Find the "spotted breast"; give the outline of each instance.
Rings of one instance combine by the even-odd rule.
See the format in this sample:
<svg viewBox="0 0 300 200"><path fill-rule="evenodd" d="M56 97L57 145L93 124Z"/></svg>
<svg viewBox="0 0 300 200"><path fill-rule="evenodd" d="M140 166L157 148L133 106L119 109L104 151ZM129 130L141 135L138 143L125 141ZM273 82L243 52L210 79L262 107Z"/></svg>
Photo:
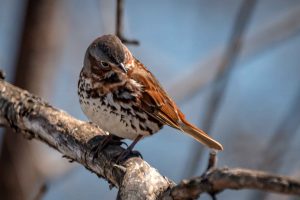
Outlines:
<svg viewBox="0 0 300 200"><path fill-rule="evenodd" d="M83 69L80 74L78 85L78 92L81 108L90 121L98 125L103 129L119 137L134 140L139 135L148 136L154 134L162 128L162 124L158 121L141 110L137 106L138 102L136 96L136 91L141 89L141 86L133 80L122 81L115 85L107 91L107 87L105 83L110 82L116 82L116 74L111 74L109 79L97 82L97 83L85 75ZM134 86L135 91L131 90Z"/></svg>

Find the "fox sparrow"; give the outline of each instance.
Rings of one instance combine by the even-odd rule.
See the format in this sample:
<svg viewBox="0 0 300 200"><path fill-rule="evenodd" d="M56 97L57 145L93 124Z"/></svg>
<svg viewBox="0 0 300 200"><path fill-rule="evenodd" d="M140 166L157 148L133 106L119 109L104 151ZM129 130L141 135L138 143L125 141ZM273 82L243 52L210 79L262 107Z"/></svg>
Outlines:
<svg viewBox="0 0 300 200"><path fill-rule="evenodd" d="M125 45L123 45L119 38L113 35L103 35L95 40L88 48L86 52L83 67L81 71L78 86L78 93L82 110L89 119L106 131L121 138L131 139L135 141L128 147L130 151L138 141L143 137L152 135L160 130L163 125L167 125L186 133L203 144L211 148L218 150L223 150L222 145L208 136L205 132L188 122L183 114L150 71L138 60L134 57Z"/></svg>

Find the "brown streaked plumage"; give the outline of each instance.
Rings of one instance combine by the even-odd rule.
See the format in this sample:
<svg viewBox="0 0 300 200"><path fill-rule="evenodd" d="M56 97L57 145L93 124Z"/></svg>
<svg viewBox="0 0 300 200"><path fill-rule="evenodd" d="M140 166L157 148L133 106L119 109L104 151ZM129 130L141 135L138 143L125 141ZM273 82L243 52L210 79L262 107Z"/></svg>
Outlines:
<svg viewBox="0 0 300 200"><path fill-rule="evenodd" d="M88 118L108 132L120 137L135 140L129 149L131 150L138 140L143 137L154 134L161 129L163 125L168 125L188 134L198 141L211 148L218 150L223 150L222 145L208 136L205 132L188 122L183 114L161 86L156 78L146 69L144 65L135 58L116 36L110 35L104 35L93 42L88 48L85 55L84 66L81 72L78 87L78 92L82 109Z"/></svg>

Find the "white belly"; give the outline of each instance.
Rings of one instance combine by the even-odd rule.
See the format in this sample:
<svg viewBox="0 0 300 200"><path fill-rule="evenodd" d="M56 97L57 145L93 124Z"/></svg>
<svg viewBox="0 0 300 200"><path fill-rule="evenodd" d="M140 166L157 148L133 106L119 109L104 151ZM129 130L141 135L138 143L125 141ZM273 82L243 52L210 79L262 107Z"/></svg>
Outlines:
<svg viewBox="0 0 300 200"><path fill-rule="evenodd" d="M94 123L100 126L102 129L122 138L130 139L133 140L139 135L147 136L156 132L161 128L158 124L148 119L148 114L139 112L138 113L131 109L128 105L121 104L116 104L113 100L111 95L107 95L104 99L105 105L101 103L99 98L85 98L80 97L80 104L83 111L88 118ZM121 109L121 106L126 108L127 112ZM106 106L108 105L112 105L114 107ZM132 114L128 114L128 109L129 111ZM145 120L140 121L144 118Z"/></svg>

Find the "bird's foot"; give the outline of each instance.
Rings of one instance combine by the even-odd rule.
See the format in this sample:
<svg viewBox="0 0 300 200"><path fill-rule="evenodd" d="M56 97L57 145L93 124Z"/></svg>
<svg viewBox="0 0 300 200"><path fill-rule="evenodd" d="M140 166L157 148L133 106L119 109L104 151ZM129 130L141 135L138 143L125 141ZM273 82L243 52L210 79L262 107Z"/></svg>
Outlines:
<svg viewBox="0 0 300 200"><path fill-rule="evenodd" d="M128 148L126 149L125 150L121 152L117 158L116 163L119 164L126 160L130 154L131 153L131 149Z"/></svg>
<svg viewBox="0 0 300 200"><path fill-rule="evenodd" d="M92 145L91 152L92 154L93 152L93 160L98 158L100 153L106 148L110 145L117 145L119 146L125 144L126 146L128 145L124 142L120 140L123 139L113 135L107 135L109 136L98 136L93 139L94 140Z"/></svg>
<svg viewBox="0 0 300 200"><path fill-rule="evenodd" d="M141 157L139 158L143 159L143 157L139 151L134 150L132 151L131 152L132 156L137 157Z"/></svg>
<svg viewBox="0 0 300 200"><path fill-rule="evenodd" d="M142 157L140 153L137 151L133 151L133 149L137 142L143 137L142 135L138 135L126 150L122 151L121 153L118 157L116 161L116 163L120 163L124 161L128 158L129 155Z"/></svg>
<svg viewBox="0 0 300 200"><path fill-rule="evenodd" d="M143 158L140 152L136 151L137 150L132 150L128 148L126 149L120 153L118 157L117 158L116 163L119 164L123 162L129 158L134 157L139 157L143 159Z"/></svg>

